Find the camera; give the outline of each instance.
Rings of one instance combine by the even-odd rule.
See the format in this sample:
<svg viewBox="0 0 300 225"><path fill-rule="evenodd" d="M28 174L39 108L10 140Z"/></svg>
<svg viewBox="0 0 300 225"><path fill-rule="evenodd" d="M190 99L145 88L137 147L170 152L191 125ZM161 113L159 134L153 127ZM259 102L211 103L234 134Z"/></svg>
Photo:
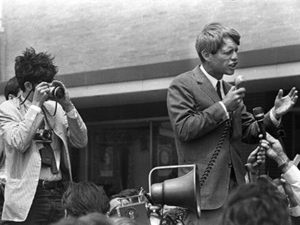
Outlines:
<svg viewBox="0 0 300 225"><path fill-rule="evenodd" d="M116 215L120 217L127 217L131 219L136 221L137 225L138 224L150 225L150 221L148 217L148 211L146 201L146 199L143 194L138 194L140 195L126 196L128 197L117 198L117 200L120 204L115 207L111 212L110 210L109 216L113 216Z"/></svg>
<svg viewBox="0 0 300 225"><path fill-rule="evenodd" d="M52 84L50 87L50 97L57 99L60 99L64 97L65 96L65 92L64 88L60 86L56 86Z"/></svg>
<svg viewBox="0 0 300 225"><path fill-rule="evenodd" d="M52 132L51 130L43 129L38 129L34 136L34 140L38 142L45 143L51 143L52 141Z"/></svg>

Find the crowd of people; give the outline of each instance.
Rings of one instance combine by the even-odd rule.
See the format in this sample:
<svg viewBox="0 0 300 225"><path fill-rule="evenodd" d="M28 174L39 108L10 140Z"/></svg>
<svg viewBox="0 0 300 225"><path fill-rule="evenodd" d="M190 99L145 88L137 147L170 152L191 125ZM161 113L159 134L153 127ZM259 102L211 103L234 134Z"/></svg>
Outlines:
<svg viewBox="0 0 300 225"><path fill-rule="evenodd" d="M280 89L274 101L274 105L259 122L247 110L243 100L247 91L241 82L230 84L223 80L223 75L233 75L238 63L238 48L240 44L240 34L234 29L218 23L212 23L205 26L196 39L196 49L201 63L192 70L175 77L168 90L167 97L167 105L170 121L174 132L179 164L196 164L199 176L201 217L197 218L193 210L187 209L184 218L179 222L189 225L199 224L212 225L280 225L299 224L300 214L300 171L287 156L283 148L277 131L281 126L282 117L290 111L297 101L298 91L293 87L286 96ZM54 78L58 70L51 55L46 52L37 52L32 48L28 48L15 59L15 76L9 80L5 89L5 100L0 106L0 179L1 183L0 194L0 204L2 208L1 224L60 225L76 224L127 225L137 224L137 220L118 214L119 206L131 204L127 197L140 195L139 190L127 189L114 196L108 196L102 187L90 182L73 182L69 149L73 147L83 149L88 143L87 127L72 102L65 84ZM274 181L268 176L260 174L260 166L264 164L267 157L276 162L283 175ZM240 141L258 144L249 156L246 167L238 152ZM183 166L179 171L179 177L189 172ZM152 225L160 225L162 220L151 220ZM145 204L152 204L149 197L145 199Z"/></svg>

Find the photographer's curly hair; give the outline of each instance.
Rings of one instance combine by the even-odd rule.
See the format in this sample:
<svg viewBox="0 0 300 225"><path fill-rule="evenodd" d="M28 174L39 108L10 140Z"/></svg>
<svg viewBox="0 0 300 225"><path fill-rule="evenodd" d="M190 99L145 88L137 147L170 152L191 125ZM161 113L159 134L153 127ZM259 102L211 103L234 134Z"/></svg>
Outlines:
<svg viewBox="0 0 300 225"><path fill-rule="evenodd" d="M26 49L21 56L17 56L15 59L15 74L17 78L20 87L24 92L25 88L24 83L28 81L34 85L39 83L43 81L47 82L51 82L58 71L57 66L55 66L53 62L54 58L49 54L45 52L36 53L35 49L31 47Z"/></svg>
<svg viewBox="0 0 300 225"><path fill-rule="evenodd" d="M223 225L289 225L291 224L288 211L288 205L285 196L279 192L275 185L272 184L270 180L264 177L260 177L256 183L252 183L240 185L230 196L228 201L224 208Z"/></svg>

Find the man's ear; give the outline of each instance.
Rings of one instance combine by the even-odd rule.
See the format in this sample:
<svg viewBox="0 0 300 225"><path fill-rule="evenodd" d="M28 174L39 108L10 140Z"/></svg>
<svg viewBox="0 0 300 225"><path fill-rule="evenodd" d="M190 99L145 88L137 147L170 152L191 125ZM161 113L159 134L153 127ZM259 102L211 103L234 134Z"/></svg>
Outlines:
<svg viewBox="0 0 300 225"><path fill-rule="evenodd" d="M210 61L211 57L212 54L205 49L204 48L201 52L202 57L206 60L204 61Z"/></svg>
<svg viewBox="0 0 300 225"><path fill-rule="evenodd" d="M16 97L17 96L12 95L14 94L9 94L8 97L9 101L10 100Z"/></svg>
<svg viewBox="0 0 300 225"><path fill-rule="evenodd" d="M29 91L33 89L33 86L31 82L27 81L24 83L25 91L28 90Z"/></svg>

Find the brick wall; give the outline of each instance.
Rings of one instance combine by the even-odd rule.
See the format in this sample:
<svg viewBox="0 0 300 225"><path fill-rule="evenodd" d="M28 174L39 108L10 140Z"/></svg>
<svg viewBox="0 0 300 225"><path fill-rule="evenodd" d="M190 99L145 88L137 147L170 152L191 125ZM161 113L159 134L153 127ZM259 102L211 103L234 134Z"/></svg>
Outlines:
<svg viewBox="0 0 300 225"><path fill-rule="evenodd" d="M274 1L262 0L200 0L90 0L69 0L65 1L59 0L3 0L3 16L4 36L1 40L3 54L1 61L5 68L1 80L5 80L13 75L13 64L15 56L21 53L26 47L33 46L39 51L47 50L55 55L57 63L60 68L59 74L68 74L85 71L89 71L138 65L192 58L197 57L194 47L195 37L198 31L208 22L219 21L236 28L242 35L242 42L241 51L280 46L300 44L300 1L292 0L278 0Z"/></svg>

